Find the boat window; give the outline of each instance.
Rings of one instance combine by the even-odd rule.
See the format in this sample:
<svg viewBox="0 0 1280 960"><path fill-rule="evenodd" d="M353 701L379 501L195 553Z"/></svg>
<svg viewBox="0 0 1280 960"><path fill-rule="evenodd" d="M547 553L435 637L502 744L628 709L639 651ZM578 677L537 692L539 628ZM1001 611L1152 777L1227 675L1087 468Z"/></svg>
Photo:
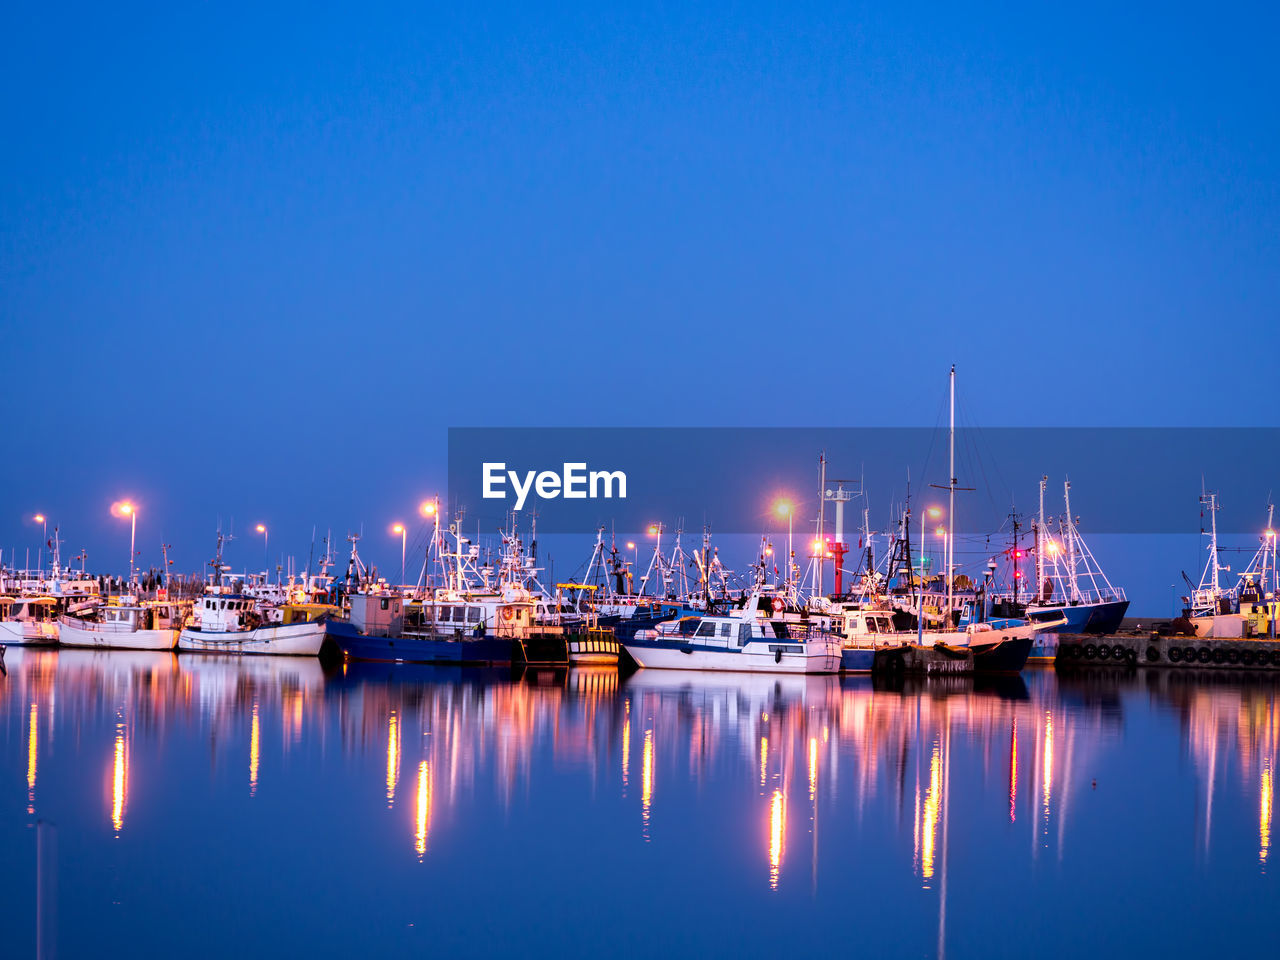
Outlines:
<svg viewBox="0 0 1280 960"><path fill-rule="evenodd" d="M707 621L703 621L699 626L695 635L701 637L707 637L714 636L716 631L716 626L713 622Z"/></svg>
<svg viewBox="0 0 1280 960"><path fill-rule="evenodd" d="M866 618L865 621L868 633L879 633L879 622L877 618Z"/></svg>
<svg viewBox="0 0 1280 960"><path fill-rule="evenodd" d="M438 608L438 620L441 622L448 622L451 618L450 613L452 609L448 606L442 606Z"/></svg>
<svg viewBox="0 0 1280 960"><path fill-rule="evenodd" d="M725 622L720 624L719 636L723 638L729 638L731 635L733 625L729 622Z"/></svg>
<svg viewBox="0 0 1280 960"><path fill-rule="evenodd" d="M453 621L457 623L462 623L465 619L465 607L459 606L453 606Z"/></svg>
<svg viewBox="0 0 1280 960"><path fill-rule="evenodd" d="M467 621L474 623L479 622L481 618L481 608L477 607L467 607Z"/></svg>
<svg viewBox="0 0 1280 960"><path fill-rule="evenodd" d="M380 605L381 610L389 610L389 598L382 598Z"/></svg>
<svg viewBox="0 0 1280 960"><path fill-rule="evenodd" d="M789 639L788 625L784 622L772 622L775 637L779 639Z"/></svg>
<svg viewBox="0 0 1280 960"><path fill-rule="evenodd" d="M740 623L738 630L738 640L739 646L743 646L750 640L751 632L751 625L747 623Z"/></svg>

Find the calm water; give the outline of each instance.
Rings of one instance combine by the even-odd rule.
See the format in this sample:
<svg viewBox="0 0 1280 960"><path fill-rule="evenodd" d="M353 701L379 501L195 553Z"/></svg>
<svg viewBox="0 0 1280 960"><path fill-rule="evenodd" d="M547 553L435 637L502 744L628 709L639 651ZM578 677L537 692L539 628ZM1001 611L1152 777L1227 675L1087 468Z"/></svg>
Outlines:
<svg viewBox="0 0 1280 960"><path fill-rule="evenodd" d="M914 956L1078 955L1084 952L1271 952L1276 940L1272 797L1279 725L1275 687L1162 673L1060 677L1046 670L988 688L963 679L880 691L868 679L792 678L574 671L515 678L509 673L363 665L327 673L314 661L10 649L0 689L0 841L6 877L5 956L34 955L39 935L62 955L225 955L245 948L299 954L623 954L788 956L821 950Z"/></svg>

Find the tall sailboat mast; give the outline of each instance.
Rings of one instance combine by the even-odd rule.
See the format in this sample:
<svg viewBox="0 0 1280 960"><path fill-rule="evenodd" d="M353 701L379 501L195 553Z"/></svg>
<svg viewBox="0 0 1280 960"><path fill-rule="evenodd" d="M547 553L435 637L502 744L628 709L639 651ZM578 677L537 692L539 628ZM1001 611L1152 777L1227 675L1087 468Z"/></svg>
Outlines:
<svg viewBox="0 0 1280 960"><path fill-rule="evenodd" d="M950 620L952 613L954 569L954 527L956 478L955 473L955 367L952 363L949 380L949 391L950 423L949 434L948 533L946 547L947 601L946 610L948 629L950 629Z"/></svg>

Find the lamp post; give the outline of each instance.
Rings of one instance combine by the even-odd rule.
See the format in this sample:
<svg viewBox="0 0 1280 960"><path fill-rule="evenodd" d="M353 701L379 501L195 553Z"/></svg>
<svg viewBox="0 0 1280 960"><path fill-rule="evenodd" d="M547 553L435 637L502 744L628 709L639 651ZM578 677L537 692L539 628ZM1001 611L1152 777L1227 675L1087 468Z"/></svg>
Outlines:
<svg viewBox="0 0 1280 960"><path fill-rule="evenodd" d="M405 526L400 523L396 523L392 529L393 533L400 535L402 542L402 557L401 586L403 586L405 582L406 552L407 540L407 531Z"/></svg>
<svg viewBox="0 0 1280 960"><path fill-rule="evenodd" d="M626 549L633 551L633 562L631 569L628 573L628 596L633 593L634 572L638 566L638 545L633 541L628 541L626 545Z"/></svg>
<svg viewBox="0 0 1280 960"><path fill-rule="evenodd" d="M434 548L439 554L440 546L440 532L439 497L434 497L430 500L424 500L419 507L419 512L423 517L434 521L431 538L424 555L424 561L422 577L423 588L429 595L431 573L429 565L431 560L431 552Z"/></svg>
<svg viewBox="0 0 1280 960"><path fill-rule="evenodd" d="M128 516L131 521L130 559L129 566L129 580L130 588L133 588L135 572L136 524L137 507L127 500L119 505L119 513L123 516Z"/></svg>
<svg viewBox="0 0 1280 960"><path fill-rule="evenodd" d="M268 583L270 582L269 572L270 568L269 549L269 531L265 524L260 523L256 525L256 532L264 535L264 574Z"/></svg>
<svg viewBox="0 0 1280 960"><path fill-rule="evenodd" d="M41 545L38 551L38 568L42 571L42 551L48 540L47 535L47 522L46 517L42 514L36 514L33 518L35 522L41 523L43 531Z"/></svg>
<svg viewBox="0 0 1280 960"><path fill-rule="evenodd" d="M793 544L793 517L794 513L792 501L784 498L775 502L774 509L775 513L779 518L786 517L788 525L786 588L789 595L794 561Z"/></svg>

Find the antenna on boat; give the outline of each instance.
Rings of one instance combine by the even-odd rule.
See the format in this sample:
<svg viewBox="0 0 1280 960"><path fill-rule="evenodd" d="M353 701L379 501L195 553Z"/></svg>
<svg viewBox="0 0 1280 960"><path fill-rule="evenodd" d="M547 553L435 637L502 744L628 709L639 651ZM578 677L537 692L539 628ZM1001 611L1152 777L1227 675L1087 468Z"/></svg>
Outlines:
<svg viewBox="0 0 1280 960"><path fill-rule="evenodd" d="M946 612L949 629L953 604L954 560L954 538L955 494L958 490L973 491L973 487L959 487L955 467L955 364L952 363L949 376L949 469L948 482L945 487L948 491L947 539L944 546L946 587ZM941 485L932 485L943 490Z"/></svg>

